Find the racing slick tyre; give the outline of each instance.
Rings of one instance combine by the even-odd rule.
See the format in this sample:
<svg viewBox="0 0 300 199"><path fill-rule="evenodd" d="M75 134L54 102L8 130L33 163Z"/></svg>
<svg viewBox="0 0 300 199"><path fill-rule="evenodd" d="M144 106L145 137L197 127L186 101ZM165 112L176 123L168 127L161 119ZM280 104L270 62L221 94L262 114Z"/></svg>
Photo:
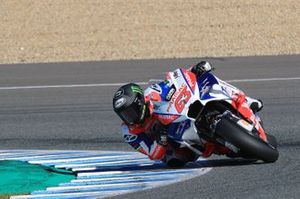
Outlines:
<svg viewBox="0 0 300 199"><path fill-rule="evenodd" d="M277 146L278 146L276 137L272 135L266 133L267 139L270 144L274 147L277 148Z"/></svg>
<svg viewBox="0 0 300 199"><path fill-rule="evenodd" d="M218 135L238 148L239 148L241 153L247 156L254 157L268 163L275 162L278 158L279 154L276 146L271 146L276 144L276 139L272 141L272 137L275 138L275 137L269 135L266 139L270 138L269 143L265 142L260 138L256 135L242 127L242 126L238 124L239 119L234 116L230 113L222 116L221 120L217 124L215 130L216 134Z"/></svg>

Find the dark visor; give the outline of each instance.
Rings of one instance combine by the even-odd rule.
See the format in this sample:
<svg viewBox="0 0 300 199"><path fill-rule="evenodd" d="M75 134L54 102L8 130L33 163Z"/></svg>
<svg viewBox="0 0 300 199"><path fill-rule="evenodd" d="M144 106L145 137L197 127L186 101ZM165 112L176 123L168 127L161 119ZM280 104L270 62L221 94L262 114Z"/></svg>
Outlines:
<svg viewBox="0 0 300 199"><path fill-rule="evenodd" d="M123 120L125 123L132 124L136 123L139 119L139 115L135 112L137 111L135 110L131 107L129 107L119 113L119 115Z"/></svg>
<svg viewBox="0 0 300 199"><path fill-rule="evenodd" d="M119 116L122 118L125 123L131 124L135 124L139 122L141 118L143 111L143 105L136 103L134 103L129 107L119 112Z"/></svg>

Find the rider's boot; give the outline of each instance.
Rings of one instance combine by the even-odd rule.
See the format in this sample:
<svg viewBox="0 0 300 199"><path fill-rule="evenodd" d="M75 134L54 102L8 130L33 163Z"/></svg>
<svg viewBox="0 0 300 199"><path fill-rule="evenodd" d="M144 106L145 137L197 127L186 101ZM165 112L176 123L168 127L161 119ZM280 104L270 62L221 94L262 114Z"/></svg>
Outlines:
<svg viewBox="0 0 300 199"><path fill-rule="evenodd" d="M207 142L204 146L205 149L204 150L202 154L202 157L206 158L210 156L214 153L215 149L215 144L210 142Z"/></svg>

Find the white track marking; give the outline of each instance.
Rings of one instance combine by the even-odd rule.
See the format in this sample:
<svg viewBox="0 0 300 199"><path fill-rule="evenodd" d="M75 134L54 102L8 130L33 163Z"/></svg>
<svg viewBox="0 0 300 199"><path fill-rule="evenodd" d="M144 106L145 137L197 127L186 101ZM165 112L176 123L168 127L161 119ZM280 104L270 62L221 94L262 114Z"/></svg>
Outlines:
<svg viewBox="0 0 300 199"><path fill-rule="evenodd" d="M71 181L70 183L80 183L97 182L105 181L122 180L133 180L138 178L135 176L125 176L123 177L119 177L103 178L86 179L76 179ZM161 176L157 176L153 175L155 176L143 176L143 179L161 179ZM169 176L173 176L173 174L169 174Z"/></svg>
<svg viewBox="0 0 300 199"><path fill-rule="evenodd" d="M273 81L285 81L296 80L300 80L300 77L288 77L286 78L270 78L254 79L244 79L228 80L224 80L227 82L258 82Z"/></svg>
<svg viewBox="0 0 300 199"><path fill-rule="evenodd" d="M128 82L124 82L122 83L109 83L89 84L80 84L60 85L52 85L26 86L14 86L0 87L0 90L12 90L31 89L39 89L58 88L72 88L91 87L104 87L117 86L121 86L127 83ZM300 77L288 77L286 78L271 78L251 79L242 79L224 80L227 82L257 82L276 81L283 81L300 80ZM161 81L163 80L156 79L152 79L147 82L137 82L137 84L142 85L146 85L150 82L153 81L158 82L156 81Z"/></svg>
<svg viewBox="0 0 300 199"><path fill-rule="evenodd" d="M50 159L52 160L37 160L29 161L29 163L34 164L40 164L55 163L57 164L62 162L62 163L67 161L68 162L78 161L91 160L110 160L110 159L114 160L118 159L118 155L112 155L112 156L92 157L75 158L55 159L57 160ZM129 155L125 155L121 157L124 159L126 157L132 157Z"/></svg>
<svg viewBox="0 0 300 199"><path fill-rule="evenodd" d="M140 163L149 162L151 161L145 158L141 159L133 158L129 158L131 159L125 159L117 160L102 162L83 163L79 162L75 164L59 164L54 166L57 168L77 168L84 167L95 166L99 166L120 165L128 163L132 164L133 163Z"/></svg>
<svg viewBox="0 0 300 199"><path fill-rule="evenodd" d="M127 83L101 83L97 84L82 84L64 85L49 85L31 86L20 86L4 87L0 87L0 90L12 90L29 89L37 89L54 88L72 88L89 87L101 87L116 86L120 86L125 84ZM147 84L147 82L137 82L137 84L143 85Z"/></svg>

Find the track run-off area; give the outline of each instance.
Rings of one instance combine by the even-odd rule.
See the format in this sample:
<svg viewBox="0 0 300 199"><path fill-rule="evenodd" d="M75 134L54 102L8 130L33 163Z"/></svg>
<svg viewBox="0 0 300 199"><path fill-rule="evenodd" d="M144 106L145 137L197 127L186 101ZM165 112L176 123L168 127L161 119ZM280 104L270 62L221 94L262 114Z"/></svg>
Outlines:
<svg viewBox="0 0 300 199"><path fill-rule="evenodd" d="M179 67L188 67L204 59L164 59L156 60L113 61L93 62L26 64L0 65L0 145L2 158L7 153L25 152L44 153L39 155L47 159L47 153L83 153L101 158L104 153L129 154L125 162L133 165L134 171L143 176L145 172L177 172L165 168L159 163L147 162L146 157L133 153L132 149L123 142L120 130L120 121L112 110L112 97L115 90L125 82L138 82L145 87L149 79L161 79L164 73ZM146 178L147 189L134 189L130 192L119 192L126 195L114 196L118 198L248 198L298 198L300 194L300 132L300 56L295 54L290 56L275 56L216 58L208 59L215 68L215 74L222 79L232 83L250 96L262 99L265 105L261 113L266 131L276 136L279 144L280 157L277 162L270 164L256 163L231 159L225 157L213 156L194 165L181 169L189 172L189 176L173 174L174 179L165 183L147 182L150 178ZM105 167L102 161L94 164L99 164L94 172L111 172L115 174L119 172L129 172L127 166L121 162L120 167ZM135 185L140 185L141 182L131 176L125 176ZM139 165L134 164L140 157L143 162ZM23 154L21 159L25 161L27 156ZM61 190L61 188L50 188L50 190ZM91 158L84 161L90 162ZM119 158L124 158L121 154Z"/></svg>

